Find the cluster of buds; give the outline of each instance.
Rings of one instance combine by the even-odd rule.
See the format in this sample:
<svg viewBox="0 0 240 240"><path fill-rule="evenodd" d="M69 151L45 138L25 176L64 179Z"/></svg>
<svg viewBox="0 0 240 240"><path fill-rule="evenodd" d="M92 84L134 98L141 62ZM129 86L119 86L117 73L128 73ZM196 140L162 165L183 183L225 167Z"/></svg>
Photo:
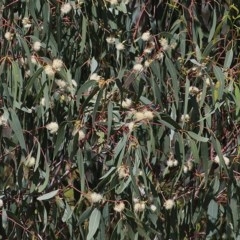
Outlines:
<svg viewBox="0 0 240 240"><path fill-rule="evenodd" d="M62 60L60 59L54 59L52 63L53 64L47 64L44 69L46 74L50 77L53 77L54 76L56 72L58 72L62 69L64 65Z"/></svg>
<svg viewBox="0 0 240 240"><path fill-rule="evenodd" d="M172 152L171 154L170 152L169 157L167 161L167 166L170 168L178 166L178 161L174 158L174 154Z"/></svg>

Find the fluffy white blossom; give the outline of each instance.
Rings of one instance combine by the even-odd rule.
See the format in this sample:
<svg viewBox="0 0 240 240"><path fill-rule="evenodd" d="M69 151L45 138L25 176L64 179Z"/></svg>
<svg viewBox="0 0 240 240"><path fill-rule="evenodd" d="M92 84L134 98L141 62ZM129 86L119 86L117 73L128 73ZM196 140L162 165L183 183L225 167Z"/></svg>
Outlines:
<svg viewBox="0 0 240 240"><path fill-rule="evenodd" d="M9 41L11 41L13 38L13 34L10 32L6 32L4 35L5 39Z"/></svg>
<svg viewBox="0 0 240 240"><path fill-rule="evenodd" d="M155 56L155 59L160 60L161 60L165 57L164 56L163 52L159 51Z"/></svg>
<svg viewBox="0 0 240 240"><path fill-rule="evenodd" d="M67 84L64 80L58 79L55 80L55 81L58 87L62 89L66 87L67 85Z"/></svg>
<svg viewBox="0 0 240 240"><path fill-rule="evenodd" d="M166 162L168 167L170 167L170 168L174 166L173 161L172 159L168 159L167 162Z"/></svg>
<svg viewBox="0 0 240 240"><path fill-rule="evenodd" d="M127 98L126 99L122 101L122 107L125 108L129 108L132 104L132 100Z"/></svg>
<svg viewBox="0 0 240 240"><path fill-rule="evenodd" d="M32 55L31 56L31 60L32 64L36 65L37 64L37 60L36 56ZM48 65L47 64L47 66L48 66Z"/></svg>
<svg viewBox="0 0 240 240"><path fill-rule="evenodd" d="M52 122L48 124L47 123L46 127L50 132L52 134L57 132L59 128L59 126L57 122Z"/></svg>
<svg viewBox="0 0 240 240"><path fill-rule="evenodd" d="M29 157L25 160L24 164L26 167L30 167L29 168L34 166L36 161L37 160L33 157L31 156L27 156Z"/></svg>
<svg viewBox="0 0 240 240"><path fill-rule="evenodd" d="M173 166L178 166L178 161L175 159L173 159Z"/></svg>
<svg viewBox="0 0 240 240"><path fill-rule="evenodd" d="M139 111L134 113L134 116L136 121L140 121L144 119L146 119L150 121L154 118L154 116L153 112L148 110L143 110L145 111Z"/></svg>
<svg viewBox="0 0 240 240"><path fill-rule="evenodd" d="M67 14L71 11L72 7L70 3L64 3L61 7L61 13L63 14Z"/></svg>
<svg viewBox="0 0 240 240"><path fill-rule="evenodd" d="M121 202L116 203L114 207L114 211L119 212L119 213L123 211L125 209L125 205L123 201L119 201Z"/></svg>
<svg viewBox="0 0 240 240"><path fill-rule="evenodd" d="M116 45L116 49L120 51L125 49L125 47L123 43L117 43Z"/></svg>
<svg viewBox="0 0 240 240"><path fill-rule="evenodd" d="M133 70L137 72L142 72L144 68L142 64L138 63L133 66Z"/></svg>
<svg viewBox="0 0 240 240"><path fill-rule="evenodd" d="M144 114L144 118L148 119L149 121L153 120L154 116L153 112L148 110L146 110L142 113Z"/></svg>
<svg viewBox="0 0 240 240"><path fill-rule="evenodd" d="M162 48L164 51L168 50L169 46L168 44L168 40L166 38L162 38L160 39L160 43L162 47Z"/></svg>
<svg viewBox="0 0 240 240"><path fill-rule="evenodd" d="M193 162L190 160L189 159L183 167L183 171L185 174L192 170L193 168Z"/></svg>
<svg viewBox="0 0 240 240"><path fill-rule="evenodd" d="M21 65L22 66L27 65L27 58L25 58L21 57L20 59L19 57L19 62Z"/></svg>
<svg viewBox="0 0 240 240"><path fill-rule="evenodd" d="M145 117L145 116L143 112L136 112L134 115L136 121L140 121L146 118Z"/></svg>
<svg viewBox="0 0 240 240"><path fill-rule="evenodd" d="M92 203L95 203L100 202L103 198L103 196L101 194L94 192L93 191L90 195L90 199Z"/></svg>
<svg viewBox="0 0 240 240"><path fill-rule="evenodd" d="M63 66L63 61L60 59L54 59L52 65L53 69L57 71L60 71Z"/></svg>
<svg viewBox="0 0 240 240"><path fill-rule="evenodd" d="M148 59L150 60L146 60L144 63L144 65L146 68L150 66L153 61L152 59Z"/></svg>
<svg viewBox="0 0 240 240"><path fill-rule="evenodd" d="M141 37L142 40L144 41L148 41L151 37L151 35L149 31L145 32L144 32Z"/></svg>
<svg viewBox="0 0 240 240"><path fill-rule="evenodd" d="M190 172L193 168L193 162L190 160L189 159L186 163L187 166Z"/></svg>
<svg viewBox="0 0 240 240"><path fill-rule="evenodd" d="M178 161L175 159L171 157L167 160L166 164L167 162L167 165L169 168L178 166Z"/></svg>
<svg viewBox="0 0 240 240"><path fill-rule="evenodd" d="M90 80L92 80L99 81L101 78L101 76L96 73L94 73L90 76Z"/></svg>
<svg viewBox="0 0 240 240"><path fill-rule="evenodd" d="M144 49L143 53L146 54L150 54L153 50L154 49L148 47Z"/></svg>
<svg viewBox="0 0 240 240"><path fill-rule="evenodd" d="M169 199L165 201L164 206L166 210L171 210L175 205L175 203L173 199Z"/></svg>
<svg viewBox="0 0 240 240"><path fill-rule="evenodd" d="M195 94L199 93L199 88L198 88L194 86L190 86L189 89L189 93L192 95L197 95Z"/></svg>
<svg viewBox="0 0 240 240"><path fill-rule="evenodd" d="M44 69L45 73L50 77L53 77L55 75L55 71L51 65L46 65Z"/></svg>
<svg viewBox="0 0 240 240"><path fill-rule="evenodd" d="M182 122L185 123L183 122L188 123L190 121L190 117L187 113L186 115L182 115L181 118L181 122Z"/></svg>
<svg viewBox="0 0 240 240"><path fill-rule="evenodd" d="M114 44L116 40L114 37L107 37L106 40L108 44Z"/></svg>
<svg viewBox="0 0 240 240"><path fill-rule="evenodd" d="M35 52L36 50L36 52L40 50L41 48L41 42L37 41L33 43L33 48Z"/></svg>
<svg viewBox="0 0 240 240"><path fill-rule="evenodd" d="M183 167L183 171L185 174L188 173L189 170L187 166L185 164Z"/></svg>
<svg viewBox="0 0 240 240"><path fill-rule="evenodd" d="M0 126L7 126L7 120L3 115L1 116L0 117Z"/></svg>
<svg viewBox="0 0 240 240"><path fill-rule="evenodd" d="M176 43L175 41L171 43L171 46L170 44L171 49L175 49L177 45L177 41Z"/></svg>
<svg viewBox="0 0 240 240"><path fill-rule="evenodd" d="M26 28L30 28L31 26L31 21L28 17L24 17L22 20L23 27Z"/></svg>
<svg viewBox="0 0 240 240"><path fill-rule="evenodd" d="M228 165L229 167L230 161L230 159L228 157L224 156L223 155L223 159L227 167ZM214 157L214 162L218 164L220 163L220 159L218 155L216 155L215 159Z"/></svg>
<svg viewBox="0 0 240 240"><path fill-rule="evenodd" d="M140 201L142 202L136 202L134 205L134 211L137 212L143 212L145 209L146 205L144 201Z"/></svg>
<svg viewBox="0 0 240 240"><path fill-rule="evenodd" d="M124 165L120 165L122 166L119 166L117 170L119 179L121 179L125 178L129 176L129 170L128 166Z"/></svg>
<svg viewBox="0 0 240 240"><path fill-rule="evenodd" d="M150 207L151 211L154 212L158 209L157 208L155 205L151 204Z"/></svg>
<svg viewBox="0 0 240 240"><path fill-rule="evenodd" d="M139 201L139 199L137 198L133 198L133 203L138 203Z"/></svg>

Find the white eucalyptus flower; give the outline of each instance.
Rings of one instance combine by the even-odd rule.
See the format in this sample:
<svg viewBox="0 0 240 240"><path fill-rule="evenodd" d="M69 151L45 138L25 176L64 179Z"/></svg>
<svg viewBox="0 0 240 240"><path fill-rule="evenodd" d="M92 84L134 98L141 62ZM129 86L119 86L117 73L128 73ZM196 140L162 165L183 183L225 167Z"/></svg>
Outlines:
<svg viewBox="0 0 240 240"><path fill-rule="evenodd" d="M182 115L181 118L181 122L186 123L188 123L190 121L190 117L187 113L186 115Z"/></svg>
<svg viewBox="0 0 240 240"><path fill-rule="evenodd" d="M153 120L154 116L153 112L148 110L145 110L143 113L145 118L149 120L149 121Z"/></svg>
<svg viewBox="0 0 240 240"><path fill-rule="evenodd" d="M37 60L36 56L32 55L31 56L31 60L32 64L36 65L37 64Z"/></svg>
<svg viewBox="0 0 240 240"><path fill-rule="evenodd" d="M91 202L94 203L100 202L103 198L104 197L100 194L95 192L92 192L90 195Z"/></svg>
<svg viewBox="0 0 240 240"><path fill-rule="evenodd" d="M144 201L139 201L141 202L136 202L134 205L134 211L137 212L143 212L145 209L146 205Z"/></svg>
<svg viewBox="0 0 240 240"><path fill-rule="evenodd" d="M94 73L90 76L90 80L92 80L99 81L101 78L101 76L96 73Z"/></svg>
<svg viewBox="0 0 240 240"><path fill-rule="evenodd" d="M117 170L119 179L123 179L129 176L129 170L128 166L124 165L120 165L122 166L119 166Z"/></svg>
<svg viewBox="0 0 240 240"><path fill-rule="evenodd" d="M55 80L55 81L58 87L62 89L66 87L67 85L67 84L64 80L58 79Z"/></svg>
<svg viewBox="0 0 240 240"><path fill-rule="evenodd" d="M157 208L156 206L152 204L151 206L150 204L150 208L152 212L154 212L158 209Z"/></svg>
<svg viewBox="0 0 240 240"><path fill-rule="evenodd" d="M150 32L148 31L146 32L144 32L141 37L141 38L143 41L147 41L150 40L151 36Z"/></svg>
<svg viewBox="0 0 240 240"><path fill-rule="evenodd" d="M25 166L29 168L33 167L35 165L36 159L34 157L30 156L29 156L24 163Z"/></svg>
<svg viewBox="0 0 240 240"><path fill-rule="evenodd" d="M161 45L163 50L165 51L169 49L168 40L166 38L162 38L160 39L160 43Z"/></svg>
<svg viewBox="0 0 240 240"><path fill-rule="evenodd" d="M171 210L175 205L175 203L173 199L169 199L165 201L164 206L166 210Z"/></svg>
<svg viewBox="0 0 240 240"><path fill-rule="evenodd" d="M223 159L227 167L228 165L229 167L230 161L230 159L225 156L223 156ZM215 159L214 157L214 162L218 164L220 163L220 159L218 155L216 155Z"/></svg>
<svg viewBox="0 0 240 240"><path fill-rule="evenodd" d="M4 35L4 36L7 41L11 41L13 38L13 34L10 32L6 32Z"/></svg>
<svg viewBox="0 0 240 240"><path fill-rule="evenodd" d="M67 14L71 11L72 7L70 3L64 3L61 7L61 13L63 14Z"/></svg>
<svg viewBox="0 0 240 240"><path fill-rule="evenodd" d="M55 71L51 65L46 65L44 69L45 73L50 77L53 77L55 75Z"/></svg>
<svg viewBox="0 0 240 240"><path fill-rule="evenodd" d="M133 70L136 72L142 72L144 68L142 64L138 63L133 66Z"/></svg>
<svg viewBox="0 0 240 240"><path fill-rule="evenodd" d="M122 106L123 108L127 108L131 107L132 103L132 100L127 98L126 99L122 101Z"/></svg>
<svg viewBox="0 0 240 240"><path fill-rule="evenodd" d="M30 28L32 24L31 25L31 21L28 17L24 17L22 20L23 27L26 28Z"/></svg>
<svg viewBox="0 0 240 240"><path fill-rule="evenodd" d="M123 201L119 201L121 202L116 203L114 207L114 211L119 212L119 213L123 211L125 209L125 205Z"/></svg>
<svg viewBox="0 0 240 240"><path fill-rule="evenodd" d="M116 45L116 49L120 51L125 49L125 47L123 43L117 43Z"/></svg>
<svg viewBox="0 0 240 240"><path fill-rule="evenodd" d="M57 71L60 71L63 66L63 61L60 59L54 59L52 65L53 69Z"/></svg>
<svg viewBox="0 0 240 240"><path fill-rule="evenodd" d="M52 134L57 132L59 128L59 126L57 122L52 122L48 124L47 123L46 127L50 132Z"/></svg>
<svg viewBox="0 0 240 240"><path fill-rule="evenodd" d="M114 44L116 40L116 38L112 37L107 37L106 40L108 44Z"/></svg>
<svg viewBox="0 0 240 240"><path fill-rule="evenodd" d="M136 112L134 115L136 121L140 121L146 118L145 117L145 116L143 112Z"/></svg>
<svg viewBox="0 0 240 240"><path fill-rule="evenodd" d="M36 52L40 50L41 48L41 42L37 41L33 43L33 48L35 52L36 50Z"/></svg>

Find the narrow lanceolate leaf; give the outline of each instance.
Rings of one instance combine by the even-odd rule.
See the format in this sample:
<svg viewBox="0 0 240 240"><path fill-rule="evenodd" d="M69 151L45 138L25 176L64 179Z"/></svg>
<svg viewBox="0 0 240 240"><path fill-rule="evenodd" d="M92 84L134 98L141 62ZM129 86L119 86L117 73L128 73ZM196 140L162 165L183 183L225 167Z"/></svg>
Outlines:
<svg viewBox="0 0 240 240"><path fill-rule="evenodd" d="M216 27L217 22L216 11L215 9L213 12L213 18L212 25L208 39L208 41L209 43L212 39L214 35Z"/></svg>
<svg viewBox="0 0 240 240"><path fill-rule="evenodd" d="M226 56L224 62L224 68L226 69L230 67L232 63L233 57L233 52L232 47L228 52L227 50Z"/></svg>
<svg viewBox="0 0 240 240"><path fill-rule="evenodd" d="M165 59L166 66L169 73L172 79L173 94L175 99L176 104L178 105L179 98L178 93L179 95L179 82L178 78L177 69L173 64L173 63L167 56Z"/></svg>
<svg viewBox="0 0 240 240"><path fill-rule="evenodd" d="M89 231L87 236L87 240L92 240L94 236L98 229L100 222L101 217L101 213L96 207L91 214L89 221Z"/></svg>
<svg viewBox="0 0 240 240"><path fill-rule="evenodd" d="M108 140L112 129L113 112L113 106L112 102L109 102L108 107L108 129L107 138Z"/></svg>
<svg viewBox="0 0 240 240"><path fill-rule="evenodd" d="M13 109L8 110L10 111L10 125L14 132L17 139L19 143L19 144L23 150L26 150L26 146L24 137L23 132L23 130L20 123L19 119L17 115Z"/></svg>
<svg viewBox="0 0 240 240"><path fill-rule="evenodd" d="M215 200L211 200L208 207L208 211L207 211L210 221L214 223L217 219L218 215L218 204Z"/></svg>
<svg viewBox="0 0 240 240"><path fill-rule="evenodd" d="M82 53L85 47L86 42L87 28L87 20L83 15L82 26L82 36L80 46L81 46L80 53Z"/></svg>
<svg viewBox="0 0 240 240"><path fill-rule="evenodd" d="M61 124L59 131L58 129L57 139L56 139L54 151L53 158L55 158L55 157L62 146L64 142L65 136L65 124L63 124L62 126Z"/></svg>
<svg viewBox="0 0 240 240"><path fill-rule="evenodd" d="M191 131L188 131L188 135L192 138L200 142L208 142L209 140L209 138L203 137Z"/></svg>
<svg viewBox="0 0 240 240"><path fill-rule="evenodd" d="M174 129L178 130L182 128L177 124L177 122L172 119L169 115L165 114L160 114L161 119L160 120L161 123L167 127L174 130L176 130Z"/></svg>
<svg viewBox="0 0 240 240"><path fill-rule="evenodd" d="M52 198L56 196L57 195L59 190L56 190L52 191L43 195L38 197L37 200L42 201L43 200L47 200Z"/></svg>

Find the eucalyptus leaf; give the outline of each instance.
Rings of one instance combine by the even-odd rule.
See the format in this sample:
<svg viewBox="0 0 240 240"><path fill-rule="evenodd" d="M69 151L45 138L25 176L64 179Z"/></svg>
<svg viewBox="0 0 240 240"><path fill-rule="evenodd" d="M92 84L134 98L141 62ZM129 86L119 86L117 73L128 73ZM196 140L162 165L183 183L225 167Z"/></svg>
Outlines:
<svg viewBox="0 0 240 240"><path fill-rule="evenodd" d="M92 212L89 219L89 231L87 236L87 240L89 240L93 239L94 236L99 227L101 217L101 213L96 207Z"/></svg>

